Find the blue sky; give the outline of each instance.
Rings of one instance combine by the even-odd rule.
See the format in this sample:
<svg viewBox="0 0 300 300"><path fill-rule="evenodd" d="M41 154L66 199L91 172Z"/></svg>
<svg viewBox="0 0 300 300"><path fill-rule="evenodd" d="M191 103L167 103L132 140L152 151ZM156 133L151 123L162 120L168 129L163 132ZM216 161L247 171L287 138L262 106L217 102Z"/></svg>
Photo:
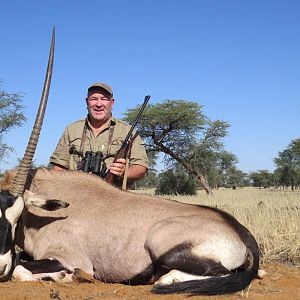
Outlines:
<svg viewBox="0 0 300 300"><path fill-rule="evenodd" d="M0 77L3 89L9 92L22 92L28 121L25 125L10 132L4 141L17 150L0 166L1 170L12 167L23 154L34 120L43 85L50 43L52 28L56 26L56 43L53 79L44 124L35 158L37 164L47 164L50 156L66 125L85 116L86 112L85 102L86 90L91 82L103 81L113 85L116 102L113 113L119 118L126 109L142 103L144 96L150 94L152 104L168 99L184 99L204 105L203 111L210 119L227 121L231 125L228 135L224 140L226 149L236 155L239 160L238 167L245 172L266 169L272 171L274 167L273 159L294 139L300 137L300 1L254 0L250 1L234 0L134 0L30 1L2 0L0 6L0 28L1 36L0 59Z"/></svg>

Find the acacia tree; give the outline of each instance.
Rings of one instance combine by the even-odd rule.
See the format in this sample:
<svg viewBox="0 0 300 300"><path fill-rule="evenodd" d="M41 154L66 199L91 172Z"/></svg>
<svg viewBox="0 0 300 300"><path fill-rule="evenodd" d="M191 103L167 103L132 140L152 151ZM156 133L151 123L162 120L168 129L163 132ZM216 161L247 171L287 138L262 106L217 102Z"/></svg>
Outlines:
<svg viewBox="0 0 300 300"><path fill-rule="evenodd" d="M200 173L204 174L207 179L215 189L221 186L225 186L227 179L227 173L228 169L234 166L238 161L235 155L231 153L223 150L223 144L219 141L214 143L212 147L208 142L208 145L202 144L201 142L197 145L196 145L192 155L189 159L190 163L194 166L194 168L199 170ZM214 135L214 140L220 140L225 133L225 127L221 130L220 126L218 130L218 135Z"/></svg>
<svg viewBox="0 0 300 300"><path fill-rule="evenodd" d="M165 154L165 162L168 166L175 161L185 168L188 173L196 177L205 189L207 193L212 193L206 178L200 171L204 169L192 163L196 158L198 151L208 156L211 151L217 149L222 144L220 139L226 135L226 130L229 126L226 122L220 121L211 121L203 114L201 105L193 102L182 100L166 100L161 103L155 104L149 104L145 110L139 123L137 129L144 140L148 151L161 152ZM125 121L132 123L136 116L140 107L138 107L125 111Z"/></svg>
<svg viewBox="0 0 300 300"><path fill-rule="evenodd" d="M20 127L26 120L23 109L22 100L22 95L19 93L8 93L1 88L2 84L0 80L0 161L13 149L4 142L3 143L3 139L6 133L10 130L16 127Z"/></svg>
<svg viewBox="0 0 300 300"><path fill-rule="evenodd" d="M253 186L261 188L263 187L264 188L274 185L274 178L273 173L271 173L267 170L257 170L259 171L250 173L249 177L253 183Z"/></svg>
<svg viewBox="0 0 300 300"><path fill-rule="evenodd" d="M225 186L231 183L232 183L232 186L240 186L238 178L240 174L241 171L237 170L235 166L236 165L238 161L237 157L233 154L229 152L225 151L221 151L217 156L217 160L216 164L217 170L217 180L218 186ZM231 177L231 180L229 180L229 177Z"/></svg>
<svg viewBox="0 0 300 300"><path fill-rule="evenodd" d="M281 152L279 152L278 157L274 159L274 161L277 167L275 171L280 185L285 186L291 186L291 189L294 190L296 186L300 186L300 139L294 139L288 146L288 147Z"/></svg>
<svg viewBox="0 0 300 300"><path fill-rule="evenodd" d="M238 169L234 166L230 166L226 171L226 177L225 186L230 186L233 188L239 187L243 187L249 184L247 181L247 174Z"/></svg>

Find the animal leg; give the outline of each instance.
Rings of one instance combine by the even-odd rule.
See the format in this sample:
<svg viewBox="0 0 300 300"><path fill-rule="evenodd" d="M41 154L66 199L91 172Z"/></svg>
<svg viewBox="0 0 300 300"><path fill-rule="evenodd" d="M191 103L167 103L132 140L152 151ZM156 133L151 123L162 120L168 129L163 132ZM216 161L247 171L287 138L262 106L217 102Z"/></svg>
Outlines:
<svg viewBox="0 0 300 300"><path fill-rule="evenodd" d="M57 282L62 282L66 283L74 281L73 280L72 274L69 274L65 271L53 272L49 273L43 272L45 273L37 273L35 274L31 272L31 271L20 265L17 265L12 275L14 280L19 281L32 281L45 280L49 280Z"/></svg>
<svg viewBox="0 0 300 300"><path fill-rule="evenodd" d="M20 260L20 265L34 274L41 273L49 273L63 271L71 272L64 267L57 259L43 259L39 260L21 261Z"/></svg>
<svg viewBox="0 0 300 300"><path fill-rule="evenodd" d="M164 285L171 284L175 282L181 282L185 281L206 279L215 276L223 276L231 274L231 271L226 268L218 261L211 259L203 257L198 256L191 252L192 246L189 244L183 244L175 247L158 259L158 264L171 271L165 275L159 278L155 283L155 285Z"/></svg>
<svg viewBox="0 0 300 300"><path fill-rule="evenodd" d="M196 255L191 244L186 243L175 247L162 256L157 260L158 264L173 271L161 277L156 283L152 290L152 292L159 294L182 293L188 293L194 295L220 295L239 291L246 287L257 274L257 265L253 264L244 270L232 272L228 269L219 261L212 256L200 255ZM253 256L252 252L249 252L249 261L253 260Z"/></svg>
<svg viewBox="0 0 300 300"><path fill-rule="evenodd" d="M73 281L72 277L72 273L63 266L58 260L52 259L43 259L41 260L36 260L21 262L16 267L12 275L15 280L22 281L34 281L38 280L43 279L51 280L59 282L69 282Z"/></svg>
<svg viewBox="0 0 300 300"><path fill-rule="evenodd" d="M83 282L94 282L95 280L91 275L84 271L76 267L73 272L65 268L58 260L54 259L41 259L43 260L20 261L20 265L17 265L12 275L15 280L22 281L51 280L57 282L72 282L74 281L82 283Z"/></svg>
<svg viewBox="0 0 300 300"><path fill-rule="evenodd" d="M82 270L80 269L75 269L73 273L69 273L65 270L56 272L46 273L39 273L33 274L31 271L20 265L18 265L15 269L13 273L13 279L17 281L27 281L50 280L55 282L66 283L74 282L74 281L79 283L90 282L94 282L96 281L93 277Z"/></svg>

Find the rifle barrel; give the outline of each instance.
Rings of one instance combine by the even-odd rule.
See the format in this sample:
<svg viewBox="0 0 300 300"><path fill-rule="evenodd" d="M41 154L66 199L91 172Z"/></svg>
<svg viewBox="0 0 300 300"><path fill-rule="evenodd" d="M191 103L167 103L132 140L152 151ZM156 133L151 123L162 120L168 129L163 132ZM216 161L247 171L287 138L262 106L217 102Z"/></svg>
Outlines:
<svg viewBox="0 0 300 300"><path fill-rule="evenodd" d="M140 118L149 100L151 96L150 95L146 95L144 99L144 101L142 105L140 110L139 111L137 116L128 133L123 143L125 146L128 142L128 140L129 140L134 129L139 121Z"/></svg>

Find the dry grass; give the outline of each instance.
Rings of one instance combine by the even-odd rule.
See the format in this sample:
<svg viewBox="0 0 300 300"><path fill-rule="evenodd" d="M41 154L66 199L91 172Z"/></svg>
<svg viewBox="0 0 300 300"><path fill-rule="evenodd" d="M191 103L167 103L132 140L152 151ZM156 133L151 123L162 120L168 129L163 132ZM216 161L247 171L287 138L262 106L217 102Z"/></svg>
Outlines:
<svg viewBox="0 0 300 300"><path fill-rule="evenodd" d="M259 243L262 255L262 262L278 261L279 262L291 263L300 266L300 191L295 192L270 189L244 188L235 190L229 189L222 189L215 191L213 196L206 196L204 191L199 191L198 196L173 196L168 198L187 203L207 205L217 207L230 213L253 233ZM153 194L153 191L147 191L148 194Z"/></svg>

